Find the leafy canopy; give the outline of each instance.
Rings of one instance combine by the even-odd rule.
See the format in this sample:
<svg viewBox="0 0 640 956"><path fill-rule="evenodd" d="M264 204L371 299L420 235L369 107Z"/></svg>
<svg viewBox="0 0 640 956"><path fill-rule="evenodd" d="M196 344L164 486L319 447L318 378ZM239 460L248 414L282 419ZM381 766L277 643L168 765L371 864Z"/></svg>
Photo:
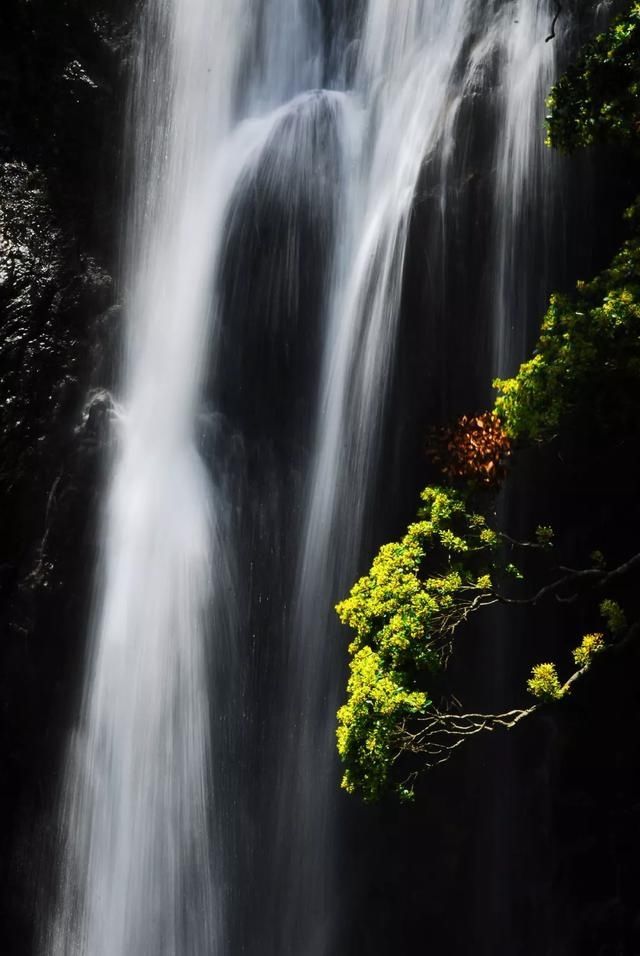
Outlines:
<svg viewBox="0 0 640 956"><path fill-rule="evenodd" d="M541 663L533 667L531 676L527 684L528 689L532 695L542 701L547 702L560 699L564 693L564 689L560 682L557 672L555 664L551 663Z"/></svg>
<svg viewBox="0 0 640 956"><path fill-rule="evenodd" d="M640 202L626 214L634 226L635 236L625 242L608 269L590 282L579 282L575 297L556 294L552 296L532 358L522 365L514 378L493 382L498 394L495 409L510 439L541 440L550 438L564 419L577 409L590 424L622 429L635 414L634 398L640 385Z"/></svg>
<svg viewBox="0 0 640 956"><path fill-rule="evenodd" d="M581 645L573 650L573 655L574 661L577 666L582 667L589 665L596 654L605 649L606 645L603 633L598 632L584 635Z"/></svg>
<svg viewBox="0 0 640 956"><path fill-rule="evenodd" d="M348 598L336 606L340 620L351 628L355 635L349 649L351 660L346 702L338 714L338 751L346 767L342 785L349 793L359 790L367 801L377 798L386 786L398 753L396 737L406 720L425 714L432 705L424 683L442 669L450 649L453 631L477 607L491 600L494 559L501 538L489 525L485 516L469 509L464 494L450 489L431 487L424 489L418 521L410 525L402 540L382 546L368 573L354 585Z"/></svg>
<svg viewBox="0 0 640 956"><path fill-rule="evenodd" d="M499 393L494 409L511 439L547 440L567 417L578 408L583 421L624 431L634 413L631 399L640 384L640 199L626 214L633 227L633 236L623 244L610 267L591 282L579 282L575 296L553 295L532 359L524 363L514 378L493 382ZM579 57L552 90L549 98L548 143L565 153L597 143L618 142L637 152L640 147L640 0L632 0L626 11L613 20L608 30L585 47Z"/></svg>
<svg viewBox="0 0 640 956"><path fill-rule="evenodd" d="M517 544L491 527L485 515L472 510L469 494L438 486L423 491L421 512L400 541L382 546L369 571L336 608L342 622L353 630L347 700L338 713L338 750L345 767L342 785L349 792L359 791L367 801L377 798L396 777L402 753L435 753L437 762L467 736L498 726L512 726L530 710L498 715L440 713L427 691L446 665L455 630L474 611L498 599L493 582L502 571L520 577L517 567L500 564L501 543ZM434 461L440 461L445 480L500 486L511 440L543 441L578 415L590 424L627 431L640 381L640 202L627 214L635 229L607 269L591 282L578 284L575 296L553 295L533 357L510 379L494 382L498 395L494 412L461 420L435 448ZM607 31L593 41L553 89L549 98L548 143L565 152L605 141L640 147L640 0L633 0ZM563 685L553 662L534 666L527 687L540 702L555 702L569 693L572 679ZM572 657L579 668L588 667L607 644L600 632L585 635ZM615 601L604 599L599 609L611 639L623 634L627 626L625 614ZM554 545L552 528L539 527L534 546L548 550ZM603 566L602 555L593 554L595 570ZM409 794L404 783L395 784L401 795Z"/></svg>
<svg viewBox="0 0 640 956"><path fill-rule="evenodd" d="M580 56L554 87L549 97L548 140L550 145L564 152L571 152L577 148L605 142L640 144L640 1L634 0L627 11L614 19L608 30L585 47Z"/></svg>

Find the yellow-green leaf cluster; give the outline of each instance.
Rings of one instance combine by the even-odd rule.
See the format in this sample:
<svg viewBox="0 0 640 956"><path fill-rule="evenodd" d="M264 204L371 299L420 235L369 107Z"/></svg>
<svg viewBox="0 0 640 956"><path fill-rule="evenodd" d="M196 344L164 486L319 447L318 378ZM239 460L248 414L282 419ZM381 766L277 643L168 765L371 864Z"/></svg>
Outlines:
<svg viewBox="0 0 640 956"><path fill-rule="evenodd" d="M377 554L368 573L354 585L349 596L336 607L341 621L353 630L347 700L338 715L338 751L346 767L342 785L350 792L359 790L367 800L378 797L387 784L395 757L394 736L404 721L425 713L431 704L423 681L438 670L447 654L455 627L466 618L475 599L490 595L492 588L491 557L500 544L500 536L490 528L484 515L470 510L463 493L438 487L424 489L417 521L410 525L402 540L384 545Z"/></svg>
<svg viewBox="0 0 640 956"><path fill-rule="evenodd" d="M592 429L602 425L602 432L627 434L636 414L626 396L636 395L640 381L640 241L637 227L633 238L622 245L610 268L590 283L578 283L576 296L553 295L533 357L523 364L515 377L493 383L499 392L495 408L508 436L512 439L549 439L567 416L576 413ZM553 89L549 98L548 143L565 152L599 143L613 142L625 145L632 155L640 150L640 0L628 0L605 32L588 44ZM638 204L628 212L629 218L638 220Z"/></svg>
<svg viewBox="0 0 640 956"><path fill-rule="evenodd" d="M541 663L533 667L532 674L527 683L528 690L535 697L546 702L560 699L564 694L564 689L560 682L555 665L552 663Z"/></svg>
<svg viewBox="0 0 640 956"><path fill-rule="evenodd" d="M553 295L543 323L533 357L522 365L514 378L493 382L498 394L495 409L511 439L536 440L549 438L569 415L578 411L590 427L605 426L609 432L617 426L623 432L633 411L623 397L635 395L640 385L640 238L636 237L625 243L607 270L590 283L578 283L576 296ZM638 207L634 207L629 217L638 220Z"/></svg>
<svg viewBox="0 0 640 956"><path fill-rule="evenodd" d="M600 613L606 624L608 631L614 636L618 636L623 633L627 629L628 625L625 613L617 601L606 599L601 602L599 609Z"/></svg>
<svg viewBox="0 0 640 956"><path fill-rule="evenodd" d="M545 525L537 526L535 535L538 546L544 549L549 549L553 547L554 535L554 530L551 526Z"/></svg>
<svg viewBox="0 0 640 956"><path fill-rule="evenodd" d="M584 667L590 664L594 656L606 647L603 633L591 633L584 636L579 647L575 648L572 653L575 662L578 667Z"/></svg>
<svg viewBox="0 0 640 956"><path fill-rule="evenodd" d="M394 757L393 738L396 729L405 719L425 712L430 703L426 692L407 689L405 675L385 666L380 654L365 645L352 658L347 689L348 699L338 712L337 742L339 754L346 766L342 782L343 788L352 793L359 789L367 801L373 799L385 788L390 767Z"/></svg>

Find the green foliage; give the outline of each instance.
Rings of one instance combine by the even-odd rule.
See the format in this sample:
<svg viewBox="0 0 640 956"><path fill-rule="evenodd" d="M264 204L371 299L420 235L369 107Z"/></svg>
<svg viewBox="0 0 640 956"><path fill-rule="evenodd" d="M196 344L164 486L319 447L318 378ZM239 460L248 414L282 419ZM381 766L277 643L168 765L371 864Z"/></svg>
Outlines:
<svg viewBox="0 0 640 956"><path fill-rule="evenodd" d="M423 491L421 513L401 540L382 547L368 572L337 608L341 621L353 630L347 700L338 713L337 746L345 767L342 787L372 801L389 786L402 753L431 754L435 762L469 736L490 725L513 726L513 715L460 715L438 712L427 691L446 664L455 629L476 610L497 600L494 582L500 577L523 578L517 566L500 560L501 544L518 545L492 528L484 515L471 510L469 496L437 486ZM448 480L498 486L512 442L546 440L572 420L595 432L599 427L609 443L629 438L632 426L637 426L637 396L640 383L640 201L627 213L634 230L606 270L590 282L580 282L574 295L553 295L532 357L513 378L493 382L498 393L494 411L482 416L464 417L435 442L433 457ZM549 99L548 142L564 152L609 140L636 148L640 143L640 0L633 0L605 33L595 39L553 89ZM569 692L569 685L562 685L554 663L536 664L526 686L538 701L559 701ZM572 653L577 667L586 667L606 645L602 633L589 633ZM599 605L609 633L616 636L627 628L624 612L613 600ZM542 550L553 549L553 529L543 525L536 530L535 545ZM591 558L596 568L605 568L604 556L595 551ZM411 787L396 786L401 798L412 798Z"/></svg>
<svg viewBox="0 0 640 956"><path fill-rule="evenodd" d="M627 11L614 19L609 29L585 48L577 61L556 84L549 96L548 143L565 152L596 143L612 141L631 143L640 143L640 2L634 0Z"/></svg>
<svg viewBox="0 0 640 956"><path fill-rule="evenodd" d="M350 666L350 676L347 687L348 701L338 712L338 727L337 731L338 751L346 767L342 783L343 788L352 793L360 789L367 800L374 799L384 789L394 757L393 740L396 729L406 718L424 713L430 704L427 693L405 688L406 676L392 668L386 667L380 654L367 645L355 653Z"/></svg>
<svg viewBox="0 0 640 956"><path fill-rule="evenodd" d="M386 787L397 752L395 737L405 720L427 713L431 703L423 685L428 676L438 673L447 657L454 629L482 602L491 600L493 557L502 539L488 524L485 516L469 509L463 493L431 486L423 491L418 521L409 526L402 540L382 546L368 573L355 584L348 598L336 607L341 621L352 629L355 635L349 649L351 657L347 701L338 713L338 751L346 767L342 785L348 792L360 791L366 800L376 799Z"/></svg>
<svg viewBox="0 0 640 956"><path fill-rule="evenodd" d="M522 365L514 378L493 382L498 394L495 409L511 439L538 440L551 437L567 415L578 409L590 426L599 425L624 430L635 413L631 403L640 386L640 235L636 235L622 246L609 268L590 283L578 283L576 296L554 295L542 325L541 333L532 358ZM628 214L635 222L639 233L640 206L636 205Z"/></svg>
<svg viewBox="0 0 640 956"><path fill-rule="evenodd" d="M584 636L581 645L573 650L572 655L576 665L581 668L590 664L594 656L605 648L604 634L600 633L591 633Z"/></svg>
<svg viewBox="0 0 640 956"><path fill-rule="evenodd" d="M519 568L512 563L508 563L505 568L505 573L516 580L523 580L523 575Z"/></svg>
<svg viewBox="0 0 640 956"><path fill-rule="evenodd" d="M554 531L551 526L538 526L536 530L536 542L538 546L544 549L549 549L553 547Z"/></svg>
<svg viewBox="0 0 640 956"><path fill-rule="evenodd" d="M618 636L627 630L628 625L625 613L617 602L610 599L604 599L601 603L599 608L601 615L605 622L607 628L612 635Z"/></svg>
<svg viewBox="0 0 640 956"><path fill-rule="evenodd" d="M532 674L527 683L527 687L530 693L538 699L547 702L561 699L565 692L564 688L561 684L554 663L541 663L533 667Z"/></svg>
<svg viewBox="0 0 640 956"><path fill-rule="evenodd" d="M607 270L591 282L578 284L575 296L553 295L533 357L523 364L515 377L493 383L499 393L495 409L511 439L542 440L550 438L568 414L578 410L590 427L601 425L623 431L634 416L631 397L637 393L640 377L640 202L626 214L635 224L633 236L622 247ZM585 47L577 61L558 82L549 96L548 141L552 146L566 152L599 142L614 141L636 147L640 144L640 0L632 0L625 12L614 19L609 29Z"/></svg>

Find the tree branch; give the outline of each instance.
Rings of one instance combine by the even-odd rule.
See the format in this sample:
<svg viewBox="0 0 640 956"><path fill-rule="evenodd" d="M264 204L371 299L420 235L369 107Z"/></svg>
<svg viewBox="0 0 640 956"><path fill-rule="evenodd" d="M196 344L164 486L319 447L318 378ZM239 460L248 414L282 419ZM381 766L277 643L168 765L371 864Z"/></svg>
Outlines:
<svg viewBox="0 0 640 956"><path fill-rule="evenodd" d="M555 593L558 600L570 603L576 599L576 594L568 597L561 597L556 593L567 585L580 583L584 581L594 581L597 588L603 588L612 581L624 575L640 565L640 552L628 560L611 571L607 571L601 568L594 568L571 571L563 577L542 588L535 594L527 598L510 598L494 593L495 599L500 603L519 606L534 605L543 598Z"/></svg>
<svg viewBox="0 0 640 956"><path fill-rule="evenodd" d="M456 629L462 624L466 622L470 615L481 608L498 603L498 599L493 593L486 591L477 594L477 588L473 587L466 589L461 587L460 592L468 591L476 595L472 600L459 601L447 610L442 610L437 620L432 623L432 628L429 635L429 642L433 650L440 658L443 665L447 663L451 653Z"/></svg>
<svg viewBox="0 0 640 956"><path fill-rule="evenodd" d="M410 730L405 722L398 729L396 741L400 753L407 752L426 756L425 769L430 769L447 761L466 740L484 731L492 732L500 728L510 729L516 726L521 720L535 712L541 706L537 704L527 709L519 709L500 714L460 714L437 711L415 722L416 730Z"/></svg>
<svg viewBox="0 0 640 956"><path fill-rule="evenodd" d="M513 538L504 532L499 532L501 539L513 547L523 549L543 551L548 550L546 545L533 541L520 541Z"/></svg>
<svg viewBox="0 0 640 956"><path fill-rule="evenodd" d="M563 7L561 1L557 0L556 5L556 11L552 21L551 30L550 34L545 38L545 44L552 40L556 37L556 31L555 33L557 23L563 11Z"/></svg>
<svg viewBox="0 0 640 956"><path fill-rule="evenodd" d="M424 765L419 769L412 771L401 785L405 789L411 790L422 772L430 770L448 761L467 740L485 731L493 732L498 729L512 729L523 720L549 705L551 701L541 701L528 708L516 709L499 714L455 713L435 709L425 716L411 721L403 721L397 728L392 741L397 748L394 758L395 763L404 753L419 754L424 758ZM609 646L602 653L617 653L640 637L640 622L636 622L628 630L623 640ZM561 699L569 694L573 688L590 670L593 663L589 662L574 672L563 686ZM637 555L605 576L610 580L640 562L640 555ZM461 706L455 697L451 701L457 706Z"/></svg>

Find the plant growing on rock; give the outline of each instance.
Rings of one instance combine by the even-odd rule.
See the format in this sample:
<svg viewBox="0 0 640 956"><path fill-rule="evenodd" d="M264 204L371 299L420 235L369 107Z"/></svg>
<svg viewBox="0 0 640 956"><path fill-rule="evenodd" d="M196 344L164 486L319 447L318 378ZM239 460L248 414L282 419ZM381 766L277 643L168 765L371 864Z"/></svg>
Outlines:
<svg viewBox="0 0 640 956"><path fill-rule="evenodd" d="M617 16L607 30L585 47L576 61L554 87L549 97L548 140L550 145L564 152L571 152L578 148L611 141L632 145L640 144L640 2L633 0L626 11Z"/></svg>
<svg viewBox="0 0 640 956"><path fill-rule="evenodd" d="M396 736L408 717L424 715L433 704L419 678L439 672L446 664L455 630L479 607L492 601L491 561L500 541L482 514L469 510L463 494L443 488L426 488L422 494L422 505L417 518L400 541L382 546L368 574L355 584L348 598L336 607L340 620L354 631L347 702L338 713L338 750L346 766L343 785L349 792L360 789L369 800L381 794L396 756Z"/></svg>
<svg viewBox="0 0 640 956"><path fill-rule="evenodd" d="M557 707L609 646L635 640L640 630L606 592L624 576L640 570L640 553L610 570L601 552L593 552L588 567L573 569L549 564L555 553L553 528L541 524L530 541L518 542L496 526L492 497L505 479L507 462L516 447L546 442L559 431L584 427L617 448L629 440L630 426L637 424L640 381L640 203L626 213L632 230L608 268L591 281L578 283L575 295L553 295L533 355L512 378L494 382L498 396L493 411L463 418L430 436L428 453L450 487L425 488L418 519L399 541L382 547L368 572L336 608L342 622L353 630L347 700L338 713L338 750L345 767L343 787L372 801L391 786L404 798L410 797L417 774L447 760L468 740L482 732L513 727L541 707ZM456 636L471 616L494 604L532 607L548 599L570 604L597 594L604 630L587 633L572 653L575 670L563 684L553 662L534 665L526 686L537 702L532 706L498 714L466 713L446 685L446 668ZM554 88L549 99L548 143L565 152L596 143L617 142L638 155L640 143L640 2L633 0L607 31L591 43ZM539 586L533 591L511 559L514 551L533 548L548 561Z"/></svg>
<svg viewBox="0 0 640 956"><path fill-rule="evenodd" d="M591 282L579 282L575 296L554 295L542 324L541 333L532 358L523 364L512 379L493 381L498 392L495 411L510 439L521 441L538 441L550 438L567 419L577 413L578 421L594 427L625 431L636 410L633 397L640 385L640 210L637 204L627 215L635 230L634 237L625 242L608 269Z"/></svg>
<svg viewBox="0 0 640 956"><path fill-rule="evenodd" d="M368 573L355 583L349 596L336 607L341 621L353 631L347 699L338 712L337 747L345 768L342 785L349 793L359 792L367 802L376 799L391 787L403 798L410 797L417 774L449 759L464 742L481 732L514 726L542 705L562 700L577 677L606 646L602 633L588 633L572 654L578 670L563 685L553 662L535 665L526 687L539 703L533 707L516 709L503 713L464 713L453 694L444 692L447 665L459 630L473 615L492 605L533 607L548 598L574 602L585 590L602 589L640 566L640 554L609 571L599 561L582 570L549 570L550 581L531 594L513 593L514 580L523 578L509 557L514 550L533 548L548 560L553 556L551 528L540 526L531 542L518 542L495 527L495 515L482 508L473 492L432 486L423 490L418 518L399 541L382 546ZM602 603L616 625L623 619L616 603L608 599ZM406 759L418 757L418 766Z"/></svg>

